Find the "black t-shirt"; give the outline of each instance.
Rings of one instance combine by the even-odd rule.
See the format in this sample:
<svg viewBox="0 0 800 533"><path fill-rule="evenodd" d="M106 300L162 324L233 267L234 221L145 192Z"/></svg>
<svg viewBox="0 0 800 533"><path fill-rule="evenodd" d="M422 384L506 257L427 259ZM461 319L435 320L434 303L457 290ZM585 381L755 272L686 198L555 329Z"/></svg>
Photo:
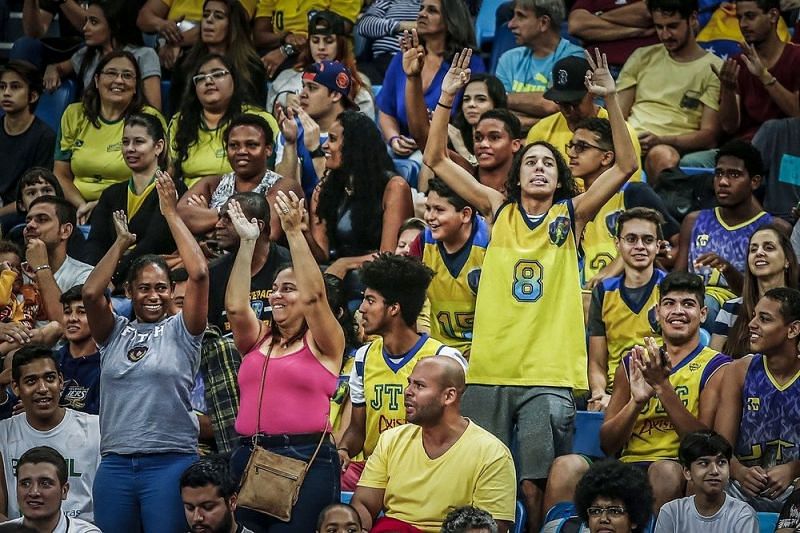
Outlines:
<svg viewBox="0 0 800 533"><path fill-rule="evenodd" d="M13 157L4 157L0 166L0 196L4 204L14 203L16 199L16 189L20 178L30 168L36 166L52 169L53 165L55 140L55 133L47 124L37 117L26 131L21 134L12 136L5 132L5 116L0 122L0 154L9 155L13 154Z"/></svg>
<svg viewBox="0 0 800 533"><path fill-rule="evenodd" d="M39 8L50 13L54 16L58 15L59 34L61 38L77 38L82 39L83 37L82 33L71 24L68 19L59 8L59 5L51 0L39 0Z"/></svg>
<svg viewBox="0 0 800 533"><path fill-rule="evenodd" d="M676 219L668 213L670 212L661 198L647 183L639 182L632 182L627 184L624 193L624 204L626 209L637 207L645 207L653 209L661 213L665 220L662 230L665 239L669 240L680 232L680 225Z"/></svg>
<svg viewBox="0 0 800 533"><path fill-rule="evenodd" d="M268 301L276 271L279 266L290 261L290 254L288 249L271 242L267 261L260 271L251 278L250 291L250 303L260 321L271 319L271 307ZM209 306L208 323L219 328L223 335L229 334L231 330L225 311L224 300L228 282L235 258L235 252L231 252L209 266Z"/></svg>

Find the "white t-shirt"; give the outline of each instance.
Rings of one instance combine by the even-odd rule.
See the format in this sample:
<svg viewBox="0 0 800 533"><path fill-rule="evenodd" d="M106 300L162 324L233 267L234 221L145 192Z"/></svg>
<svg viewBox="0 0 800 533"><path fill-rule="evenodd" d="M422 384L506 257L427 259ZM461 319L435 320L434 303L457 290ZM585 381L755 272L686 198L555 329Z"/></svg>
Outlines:
<svg viewBox="0 0 800 533"><path fill-rule="evenodd" d="M24 412L0 422L0 452L2 458L8 497L8 518L21 517L17 502L15 468L19 457L29 449L44 445L52 447L64 456L67 462L70 487L67 498L62 504L62 509L71 519L81 517L86 520L93 521L92 487L100 460L99 446L100 442L99 417L67 408L63 420L55 427L47 432L34 429L28 422Z"/></svg>
<svg viewBox="0 0 800 533"><path fill-rule="evenodd" d="M94 267L70 257L66 255L66 259L59 269L54 273L54 277L57 284L62 293L76 285L83 284L91 273Z"/></svg>
<svg viewBox="0 0 800 533"><path fill-rule="evenodd" d="M661 508L653 533L733 533L759 533L759 525L757 515L754 509L745 502L726 495L722 506L713 516L703 516L697 510L695 503L695 495L670 501Z"/></svg>
<svg viewBox="0 0 800 533"><path fill-rule="evenodd" d="M92 524L83 520L76 518L67 518L65 514L62 513L59 521L52 533L102 533L100 529ZM5 522L11 524L23 524L24 518L21 517L16 519Z"/></svg>

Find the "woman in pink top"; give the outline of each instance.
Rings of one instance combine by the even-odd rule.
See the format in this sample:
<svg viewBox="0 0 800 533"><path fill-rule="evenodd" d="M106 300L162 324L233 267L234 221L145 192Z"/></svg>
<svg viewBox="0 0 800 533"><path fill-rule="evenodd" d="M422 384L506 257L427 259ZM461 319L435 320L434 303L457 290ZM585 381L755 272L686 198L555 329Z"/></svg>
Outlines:
<svg viewBox="0 0 800 533"><path fill-rule="evenodd" d="M278 454L309 461L322 438L323 443L304 481L290 522L286 523L257 512L240 508L236 510L237 520L255 532L295 532L315 530L317 516L323 508L339 499L339 465L338 456L329 434L329 401L335 391L344 350L344 333L327 302L323 277L303 236L306 214L303 202L292 193L288 196L280 192L275 205L288 241L293 264L278 269L269 299L272 310L271 324L259 321L249 304L250 272L255 243L264 227L269 225L267 211L262 219L246 220L237 201L229 202L228 215L241 240L227 287L225 306L236 346L244 355L238 376L241 397L236 429L242 435L241 446L233 453L232 468L235 475L241 476L252 450L253 436L264 447ZM269 359L260 399L262 370Z"/></svg>

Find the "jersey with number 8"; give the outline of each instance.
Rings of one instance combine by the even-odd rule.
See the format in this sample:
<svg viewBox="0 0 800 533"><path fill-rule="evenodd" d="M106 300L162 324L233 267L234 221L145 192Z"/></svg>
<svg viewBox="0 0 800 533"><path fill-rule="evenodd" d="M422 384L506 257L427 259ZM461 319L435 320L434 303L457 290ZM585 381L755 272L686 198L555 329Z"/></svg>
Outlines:
<svg viewBox="0 0 800 533"><path fill-rule="evenodd" d="M574 214L571 200L555 203L539 221L532 221L517 203L506 204L498 211L484 261L476 306L474 333L467 383L497 385L565 387L587 389L586 352L577 245L574 233Z"/></svg>

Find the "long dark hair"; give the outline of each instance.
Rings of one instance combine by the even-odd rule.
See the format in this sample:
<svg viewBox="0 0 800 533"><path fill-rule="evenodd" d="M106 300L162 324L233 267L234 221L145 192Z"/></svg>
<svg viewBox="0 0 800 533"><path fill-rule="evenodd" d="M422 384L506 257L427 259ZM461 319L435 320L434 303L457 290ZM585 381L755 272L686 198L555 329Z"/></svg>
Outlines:
<svg viewBox="0 0 800 533"><path fill-rule="evenodd" d="M111 60L122 57L128 59L132 64L136 79L135 82L134 94L131 101L122 116L126 117L133 113L139 112L145 104L143 92L143 85L141 77L141 72L135 58L130 52L121 50L115 50L103 56L100 60L93 76L93 82L85 91L82 100L85 113L91 124L96 128L101 127L99 122L101 105L99 92L97 86L100 74Z"/></svg>
<svg viewBox="0 0 800 533"><path fill-rule="evenodd" d="M132 126L140 126L146 129L148 135L152 138L154 142L164 141L164 149L158 157L158 167L163 170L168 166L168 152L167 141L163 125L160 120L156 117L147 113L136 113L127 117L124 124L125 127Z"/></svg>
<svg viewBox="0 0 800 533"><path fill-rule="evenodd" d="M247 100L255 100L256 96L263 92L263 88L256 85L262 80L253 79L252 72L252 65L261 63L253 43L248 14L238 0L212 0L225 4L228 11L228 30L225 37L225 54L233 68L228 69L238 74L238 82L237 86L241 86L241 93ZM209 57L209 47L199 38L188 52L182 63L186 72L195 72ZM203 4L203 11L206 7L211 0L205 0ZM192 85L191 79L186 79L187 86ZM253 102L263 106L263 102Z"/></svg>
<svg viewBox="0 0 800 533"><path fill-rule="evenodd" d="M142 34L131 20L135 20L137 13L136 3L128 0L88 0L88 6L96 5L102 10L107 23L112 50L121 50L127 46L144 46ZM103 54L103 45L88 46L78 70L77 76L78 84L82 82L88 68L95 58Z"/></svg>
<svg viewBox="0 0 800 533"><path fill-rule="evenodd" d="M488 95L493 104L493 109L503 108L507 108L507 94L501 81L496 77L490 74L484 73L473 74L467 86L474 83L481 82L486 83ZM464 115L463 108L463 92L462 95L462 102L458 109L457 115L453 118L452 123L460 132L465 145L469 152L474 154L474 127L468 123Z"/></svg>
<svg viewBox="0 0 800 533"><path fill-rule="evenodd" d="M466 3L462 0L440 0L441 10L446 29L445 49L444 56L445 61L451 62L456 53L460 52L464 48L471 48L475 49L476 44L474 28Z"/></svg>
<svg viewBox="0 0 800 533"><path fill-rule="evenodd" d="M180 109L180 116L173 141L173 146L177 154L174 164L178 175L182 174L181 164L188 159L188 153L191 146L197 144L200 130L203 124L203 108L197 96L196 88L191 80L191 76L197 75L200 69L206 64L214 60L220 61L229 72L233 83L233 92L228 107L218 125L218 129L224 128L227 123L235 116L241 113L243 103L238 74L232 62L224 56L217 54L208 54L199 62L193 70L185 88Z"/></svg>
<svg viewBox="0 0 800 533"><path fill-rule="evenodd" d="M345 188L352 178L352 220L354 233L359 242L371 249L377 249L381 240L383 213L383 194L390 178L395 172L392 161L387 152L379 131L372 120L362 113L353 111L345 111L336 118L343 128L342 151L342 163L340 168L330 171L321 186L316 215L325 222L329 241L333 250L336 246L335 231L339 216L339 209L347 194Z"/></svg>
<svg viewBox="0 0 800 533"><path fill-rule="evenodd" d="M579 192L577 185L566 162L560 152L550 143L543 141L537 141L528 144L515 154L511 172L506 183L506 192L508 200L519 203L521 202L521 195L520 174L522 162L525 155L530 148L537 145L543 146L549 150L556 162L558 179L558 186L554 192L553 203L578 196Z"/></svg>
<svg viewBox="0 0 800 533"><path fill-rule="evenodd" d="M749 267L749 258L745 269L741 304L737 318L730 330L723 349L724 353L736 358L742 357L750 352L749 341L749 324L754 314L755 307L761 296L758 291L758 280ZM783 229L771 222L755 230L748 241L748 257L749 255L749 245L755 234L764 231L773 231L777 236L779 245L783 252L788 265L784 272L784 287L798 289L798 277L800 270L796 256L790 240Z"/></svg>

